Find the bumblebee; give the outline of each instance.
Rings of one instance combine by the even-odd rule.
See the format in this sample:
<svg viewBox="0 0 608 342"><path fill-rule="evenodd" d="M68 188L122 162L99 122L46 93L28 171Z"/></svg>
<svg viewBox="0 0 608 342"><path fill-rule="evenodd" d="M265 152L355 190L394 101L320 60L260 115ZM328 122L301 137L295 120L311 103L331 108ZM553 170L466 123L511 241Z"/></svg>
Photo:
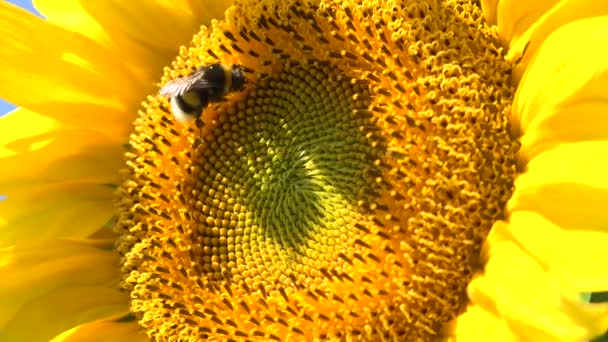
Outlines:
<svg viewBox="0 0 608 342"><path fill-rule="evenodd" d="M160 94L164 96L170 97L170 103L172 111L176 119L181 122L190 122L199 118L203 110L207 107L210 102L219 102L223 100L228 93L241 90L244 86L246 82L243 68L239 65L234 65L230 66L220 63L215 63L200 67L191 75L170 81L163 86L160 90Z"/></svg>

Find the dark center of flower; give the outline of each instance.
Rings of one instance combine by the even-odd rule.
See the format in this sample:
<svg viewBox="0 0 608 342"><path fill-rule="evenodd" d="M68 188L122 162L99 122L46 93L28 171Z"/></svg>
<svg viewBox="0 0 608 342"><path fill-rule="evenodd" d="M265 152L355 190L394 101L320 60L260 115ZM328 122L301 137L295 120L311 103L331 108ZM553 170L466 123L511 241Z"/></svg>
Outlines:
<svg viewBox="0 0 608 342"><path fill-rule="evenodd" d="M517 145L508 134L508 117L512 92L508 79L509 67L500 56L492 31L482 27L480 10L461 1L412 3L402 8L376 8L370 4L341 6L329 1L314 7L287 2L271 7L262 3L229 9L226 21L200 33L174 65L174 73L188 74L195 66L215 60L242 65L260 74L249 73L246 88L205 109L202 129L176 124L163 97L150 97L136 123L119 200L118 249L123 256L123 287L131 292L132 309L149 335L157 341L174 340L370 340L427 341L441 336L444 325L459 314L466 303L465 289L478 265L479 249L493 222L502 218L503 208L512 191Z"/></svg>

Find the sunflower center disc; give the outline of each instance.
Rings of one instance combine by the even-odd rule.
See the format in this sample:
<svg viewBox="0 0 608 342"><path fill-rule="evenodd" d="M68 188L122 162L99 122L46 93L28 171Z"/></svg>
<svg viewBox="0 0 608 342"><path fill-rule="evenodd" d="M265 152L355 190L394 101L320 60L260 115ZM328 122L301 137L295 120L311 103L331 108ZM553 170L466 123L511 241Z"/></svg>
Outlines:
<svg viewBox="0 0 608 342"><path fill-rule="evenodd" d="M202 31L176 61L174 70L184 75L193 72L192 66L215 60L238 63L258 72L246 88L203 110L203 129L176 124L166 98L149 97L131 135L124 182L120 189L117 250L122 254L123 288L131 293L131 310L149 336L158 341L180 340L251 341L357 340L430 341L442 335L444 326L461 312L467 303L466 286L479 268L479 252L490 227L501 217L512 191L518 143L509 135L508 118L513 91L509 81L510 66L503 60L493 31L482 27L480 9L463 1L428 2L406 1L409 6L384 8L374 1L350 6L326 0L320 6L285 0L271 9L255 3L230 8L221 24Z"/></svg>

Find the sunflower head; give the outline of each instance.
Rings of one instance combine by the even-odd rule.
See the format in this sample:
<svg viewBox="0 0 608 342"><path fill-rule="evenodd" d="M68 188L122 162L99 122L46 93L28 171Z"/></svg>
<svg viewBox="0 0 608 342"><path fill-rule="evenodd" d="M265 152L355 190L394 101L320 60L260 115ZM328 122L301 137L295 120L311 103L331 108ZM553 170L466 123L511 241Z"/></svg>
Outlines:
<svg viewBox="0 0 608 342"><path fill-rule="evenodd" d="M383 3L362 2L241 1L226 11L226 18L202 29L166 72L162 83L193 73L200 66L219 62L244 66L247 85L204 109L200 126L177 124L164 97L149 96L131 134L123 182L119 192L118 249L122 256L123 287L131 293L131 308L151 337L160 341L176 337L185 340L308 340L342 339L427 341L442 335L442 327L461 312L466 302L465 289L478 265L480 246L493 223L503 217L503 209L512 191L517 143L510 137L506 115L512 95L508 65L503 59L493 31L483 25L480 9L463 1Z"/></svg>

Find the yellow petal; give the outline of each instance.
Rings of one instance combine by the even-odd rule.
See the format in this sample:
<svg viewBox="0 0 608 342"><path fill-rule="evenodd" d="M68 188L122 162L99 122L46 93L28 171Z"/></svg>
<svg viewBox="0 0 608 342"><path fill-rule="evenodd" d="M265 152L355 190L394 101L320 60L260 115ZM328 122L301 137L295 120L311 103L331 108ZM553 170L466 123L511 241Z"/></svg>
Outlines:
<svg viewBox="0 0 608 342"><path fill-rule="evenodd" d="M82 325L65 332L53 339L51 342L114 342L118 341L141 342L149 342L150 340L144 332L135 321L129 322L121 322L114 320L100 320Z"/></svg>
<svg viewBox="0 0 608 342"><path fill-rule="evenodd" d="M128 299L118 289L117 283L120 277L118 267L119 257L110 248L113 241L101 242L60 241L56 240L17 246L0 250L0 272L4 280L0 284L0 331L12 341L46 341L66 330L77 325L127 311ZM36 329L32 329L32 322L35 322Z"/></svg>
<svg viewBox="0 0 608 342"><path fill-rule="evenodd" d="M44 134L17 140L3 146L3 151L14 154L0 157L4 166L0 169L0 187L19 187L21 182L43 184L77 180L96 181L102 184L112 183L116 184L118 177L116 173L120 166L123 149L118 143L114 143L105 136L94 131L72 130L57 130Z"/></svg>
<svg viewBox="0 0 608 342"><path fill-rule="evenodd" d="M212 18L223 18L223 12L228 6L228 1L188 1L184 0L172 1L118 1L104 0L89 2L74 0L55 1L51 0L34 0L35 6L50 22L74 32L80 33L98 42L109 49L118 53L122 61L136 77L144 83L153 84L160 78L163 66L167 65L175 56L179 46L188 43L201 24L209 24ZM141 94L152 91L152 88L141 89Z"/></svg>
<svg viewBox="0 0 608 342"><path fill-rule="evenodd" d="M209 25L212 19L223 19L225 10L232 1L211 1L165 0L131 1L108 0L90 1L85 2L76 0L59 1L47 0L34 0L35 7L52 22L77 32L83 32L88 35L104 41L106 37L100 36L99 28L114 40L122 36L152 47L175 51L178 46L185 43L184 38L190 39L202 25Z"/></svg>
<svg viewBox="0 0 608 342"><path fill-rule="evenodd" d="M537 156L529 163L527 172L518 178L515 183L515 191L508 205L508 210L512 212L521 211L532 211L538 213L564 229L577 230L595 230L599 232L608 233L608 209L608 166L608 141L594 141L565 144Z"/></svg>
<svg viewBox="0 0 608 342"><path fill-rule="evenodd" d="M145 42L155 47L175 51L180 44L184 44L184 37L191 38L199 29L201 25L209 25L212 19L223 19L225 10L230 2L226 1L207 0L198 3L191 1L158 0L154 1L128 2L117 0L111 1L103 1L87 2L90 11L96 13L98 21L106 24L106 29L124 32L134 40ZM121 13L118 19L115 13Z"/></svg>
<svg viewBox="0 0 608 342"><path fill-rule="evenodd" d="M511 342L520 342L503 319L484 309L478 306L470 306L465 313L461 314L454 322L454 326L451 330L448 342L470 342L474 341Z"/></svg>
<svg viewBox="0 0 608 342"><path fill-rule="evenodd" d="M0 187L4 188L19 186L23 183L30 184L35 183L46 184L52 182L61 182L77 180L96 181L103 184L118 182L117 171L122 164L122 140L115 140L106 135L92 129L88 130L72 129L61 125L38 114L22 110L17 110L0 118L0 156L3 166L0 170Z"/></svg>
<svg viewBox="0 0 608 342"><path fill-rule="evenodd" d="M82 35L52 25L24 10L6 2L0 2L0 45L4 48L0 49L0 96L10 102L71 125L83 127L92 126L97 127L109 134L115 134L116 131L124 137L130 128L129 120L125 120L125 111L133 114L143 94L133 90L142 87L122 64L120 54L115 54Z"/></svg>
<svg viewBox="0 0 608 342"><path fill-rule="evenodd" d="M519 245L513 242L511 236L507 234L509 227L496 228L508 223L498 222L487 239L487 247L488 260L484 275L473 280L469 286L468 292L472 302L504 320L514 334L524 341L539 341L548 342L588 340L601 334L608 329L608 304L587 304L582 301L578 292L566 281L551 273L547 272L531 257L522 250ZM535 229L529 225L527 229Z"/></svg>
<svg viewBox="0 0 608 342"><path fill-rule="evenodd" d="M515 61L519 60L518 66L514 71L515 78L519 79L539 48L550 35L559 28L567 24L581 19L605 16L608 12L608 2L593 0L548 0L536 1L514 0L507 0L499 2L498 11L498 27L501 38L510 42L509 52L507 58ZM575 48L567 44L563 44L565 50L571 49L576 52ZM578 38L580 42L587 42L587 37L583 35Z"/></svg>
<svg viewBox="0 0 608 342"><path fill-rule="evenodd" d="M112 46L112 40L92 15L86 12L79 0L64 0L60 1L34 0L32 2L37 11L43 15L48 22L69 30L75 32L79 33L105 46Z"/></svg>
<svg viewBox="0 0 608 342"><path fill-rule="evenodd" d="M122 148L120 144L97 132L66 129L55 121L25 110L20 109L0 118L0 160L2 164L0 168L0 193L9 197L0 203L0 246L10 245L23 240L30 240L65 237L81 238L89 236L108 222L113 212L113 184L118 184L119 180L117 172L122 164Z"/></svg>
<svg viewBox="0 0 608 342"><path fill-rule="evenodd" d="M608 275L597 262L601 260L608 260L608 231L580 230L568 230L558 226L537 213L521 211L517 211L511 214L509 226L499 225L493 229L502 230L500 234L510 238L519 245L522 250L535 259L538 264L547 272L557 275L570 283L580 292L599 292L608 290ZM579 219L584 220L584 216Z"/></svg>
<svg viewBox="0 0 608 342"><path fill-rule="evenodd" d="M0 248L26 241L35 241L59 238L85 238L90 236L108 223L112 217L114 208L113 202L114 196L114 189L99 183L79 183L21 186L21 191L14 192L3 190L3 194L8 193L8 197L0 202Z"/></svg>
<svg viewBox="0 0 608 342"><path fill-rule="evenodd" d="M498 32L501 38L508 42L515 40L523 34L544 14L549 11L552 7L557 5L562 0L541 0L525 2L521 0L498 0L497 11Z"/></svg>
<svg viewBox="0 0 608 342"><path fill-rule="evenodd" d="M488 24L492 25L496 25L497 23L497 9L499 0L481 0L481 5L484 15L484 17L488 23Z"/></svg>
<svg viewBox="0 0 608 342"><path fill-rule="evenodd" d="M93 286L89 287L76 286L67 288L53 290L30 301L22 306L12 319L2 329L2 334L14 341L48 341L61 332L75 326L102 318L114 315L119 312L127 310L129 298L117 289L101 288ZM36 322L35 329L32 329L32 322Z"/></svg>
<svg viewBox="0 0 608 342"><path fill-rule="evenodd" d="M567 25L557 31L547 39L530 65L516 93L513 108L513 125L524 133L521 153L526 160L561 143L588 140L608 139L608 97L608 65L606 61L608 54L608 17L589 19Z"/></svg>
<svg viewBox="0 0 608 342"><path fill-rule="evenodd" d="M6 147L7 144L20 139L26 139L31 138L49 133L57 129L60 124L55 120L48 118L36 113L21 108L17 108L9 113L0 117L0 158L6 157L15 154L16 152ZM37 144L35 143L29 148L37 149L44 145L44 141Z"/></svg>

